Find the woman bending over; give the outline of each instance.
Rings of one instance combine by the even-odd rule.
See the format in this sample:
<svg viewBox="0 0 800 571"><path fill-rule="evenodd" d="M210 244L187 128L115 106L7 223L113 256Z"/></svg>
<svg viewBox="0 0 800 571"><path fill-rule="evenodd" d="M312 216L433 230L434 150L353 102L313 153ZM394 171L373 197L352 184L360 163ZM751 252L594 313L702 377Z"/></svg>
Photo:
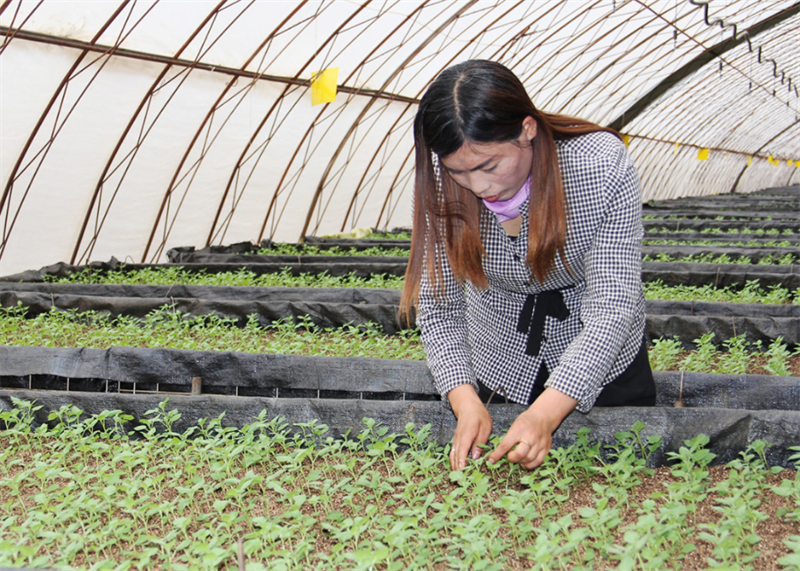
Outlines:
<svg viewBox="0 0 800 571"><path fill-rule="evenodd" d="M519 79L503 65L485 60L470 60L447 69L436 78L421 99L414 126L416 158L412 244L400 309L408 315L414 307L427 359L438 390L447 398L458 421L449 460L453 469L464 468L467 458L477 459L492 430L492 419L485 404L491 396L527 405L487 461L494 462L505 456L529 469L540 465L551 446L553 432L573 409L586 413L594 406L653 406L655 390L644 338L645 317L641 273L641 197L638 177L624 146L615 131L575 118L537 111Z"/></svg>

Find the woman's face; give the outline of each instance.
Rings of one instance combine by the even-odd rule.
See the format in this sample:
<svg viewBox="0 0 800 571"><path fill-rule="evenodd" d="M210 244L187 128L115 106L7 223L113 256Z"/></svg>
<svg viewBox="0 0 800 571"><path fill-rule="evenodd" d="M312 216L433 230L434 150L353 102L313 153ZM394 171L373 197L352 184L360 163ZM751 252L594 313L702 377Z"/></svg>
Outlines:
<svg viewBox="0 0 800 571"><path fill-rule="evenodd" d="M440 159L440 163L448 174L461 186L468 189L481 199L491 202L509 200L519 191L529 176L532 164L532 152L531 143L536 135L536 122L530 116L523 121L523 128L518 140L499 143L466 143L458 151Z"/></svg>

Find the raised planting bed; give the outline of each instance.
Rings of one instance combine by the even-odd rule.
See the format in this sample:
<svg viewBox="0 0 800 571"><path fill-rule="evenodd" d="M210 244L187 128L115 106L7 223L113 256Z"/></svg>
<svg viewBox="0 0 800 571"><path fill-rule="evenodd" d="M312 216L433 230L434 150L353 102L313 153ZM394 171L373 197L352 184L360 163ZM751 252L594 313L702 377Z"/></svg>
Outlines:
<svg viewBox="0 0 800 571"><path fill-rule="evenodd" d="M369 275L368 272L396 275L404 275L408 261L407 257L395 256L329 256L246 254L185 252L172 257L171 263L191 268L207 267L209 272L230 271L234 267L244 267L260 273L276 272L289 267L293 273L318 273L325 271L332 275L344 275L354 270L359 275ZM665 254L675 257L706 256L719 256L723 254L732 258L747 258L756 263L763 259L776 260L790 256L790 263L796 263L800 257L800 249L792 247L773 247L675 244L671 245L646 245L642 246L642 255L652 257ZM149 265L128 264L132 267L145 267Z"/></svg>
<svg viewBox="0 0 800 571"><path fill-rule="evenodd" d="M113 260L109 263L96 262L86 266L73 266L61 263L43 268L0 278L0 282L19 283L34 283L59 281L89 283L118 283L219 285L303 287L371 287L401 289L403 277L378 275L360 277L353 273L342 276L331 276L327 274L296 274L290 269L282 270L278 273L260 273L250 266L234 266L225 271L212 271L201 265L123 265ZM666 286L699 286L743 288L750 282L755 282L762 288L778 287L793 291L800 289L800 265L713 264L686 262L643 262L643 282L659 282Z"/></svg>
<svg viewBox="0 0 800 571"><path fill-rule="evenodd" d="M643 255L643 262L692 263L697 263L718 265L722 264L753 265L753 260L746 256L732 257L726 254L717 254L712 252L702 255L678 256L674 256L667 252L660 252L654 255ZM799 260L795 254L787 254L779 257L768 255L760 258L756 265L794 265Z"/></svg>
<svg viewBox="0 0 800 571"><path fill-rule="evenodd" d="M800 265L714 264L683 262L643 262L642 281L649 282L659 280L665 285L710 286L716 288L731 287L740 288L746 286L747 282L756 281L762 288L781 287L793 291L800 287Z"/></svg>
<svg viewBox="0 0 800 571"><path fill-rule="evenodd" d="M717 256L725 255L732 259L743 258L749 259L755 265L762 259L779 260L785 257L795 264L800 258L800 249L791 247L769 247L723 246L676 245L646 245L642 247L642 256L656 257L660 254L665 254L675 258L688 257Z"/></svg>
<svg viewBox="0 0 800 571"><path fill-rule="evenodd" d="M376 247L385 248L410 248L410 239L390 239L386 240L376 239L329 238L306 236L303 240L304 244L322 249L331 248L354 248L357 250L365 250Z"/></svg>
<svg viewBox="0 0 800 571"><path fill-rule="evenodd" d="M765 191L742 194L738 193L730 193L711 195L690 196L675 199L655 200L647 203L647 207L699 207L725 205L729 205L733 207L772 208L777 211L783 208L800 208L800 187L795 186L772 189Z"/></svg>
<svg viewBox="0 0 800 571"><path fill-rule="evenodd" d="M407 256L379 256L343 255L331 256L263 254L235 254L219 253L185 252L176 255L173 250L170 262L174 264L192 265L199 264L206 264L210 266L229 265L233 264L244 265L274 266L278 268L299 266L318 267L357 267L378 268L385 267L394 272L398 266L403 267L403 273L408 262ZM388 273L385 269L374 273ZM334 275L342 275L338 269Z"/></svg>
<svg viewBox="0 0 800 571"><path fill-rule="evenodd" d="M197 274L249 273L256 276L280 274L294 276L323 274L336 277L367 278L375 276L404 276L408 260L404 258L387 259L381 258L373 264L368 257L353 257L352 263L344 263L335 257L323 256L312 262L294 257L292 262L281 262L267 256L269 260L264 263L222 263L140 264L123 264L114 259L108 262L94 262L86 266L76 266L63 263L59 263L37 270L31 270L8 276L0 277L0 281L17 282L55 280L68 277L76 273L86 270L99 274L110 271L136 272L142 270L185 272Z"/></svg>
<svg viewBox="0 0 800 571"><path fill-rule="evenodd" d="M385 261L392 263L400 262L408 256L409 243L382 252L374 247L368 248L361 244L354 246L344 244L329 246L327 250L321 250L317 247L300 244L283 244L271 250L248 244L227 247L215 246L199 250L189 247L172 249L167 253L171 264L277 264L292 268L296 263L315 264L373 264ZM755 236L751 234L735 236L698 234L693 239L690 235L657 233L646 237L642 250L642 256L655 256L667 254L673 257L683 257L713 255L726 255L732 258L746 257L753 263L768 259L770 264L782 259L782 263L793 263L797 260L800 238L791 240L783 236Z"/></svg>
<svg viewBox="0 0 800 571"><path fill-rule="evenodd" d="M647 232L645 238L649 245L657 245L650 241L657 240L665 240L677 242L689 242L712 241L720 245L734 245L745 244L749 247L755 246L760 247L768 247L777 242L790 244L794 248L800 247L800 234L770 234L736 233L682 232L660 232Z"/></svg>
<svg viewBox="0 0 800 571"><path fill-rule="evenodd" d="M749 194L755 196L771 196L796 197L800 195L800 185L791 185L793 186L776 187L759 190Z"/></svg>
<svg viewBox="0 0 800 571"><path fill-rule="evenodd" d="M166 306L139 318L126 315L114 317L94 311L83 312L54 310L31 317L27 308L20 306L0 310L0 331L6 344L33 347L81 347L101 349L114 346L214 351L235 351L259 354L286 354L347 357L370 357L424 360L425 354L417 330L404 330L390 336L373 322L357 325L349 323L339 328L318 326L307 316L280 319L265 326L256 314L248 316L243 325L240 320L211 314L188 316ZM699 337L667 337L649 334L653 341L650 356L654 369L715 373L800 375L800 352L788 345L782 335L768 341L748 341L746 332L727 338L706 331Z"/></svg>
<svg viewBox="0 0 800 571"><path fill-rule="evenodd" d="M646 312L647 317L646 334L649 342L659 337L677 337L685 344L707 333L714 333L717 339L726 339L742 335L749 343L760 342L766 344L780 337L792 348L800 343L800 305L725 304L721 303L648 301Z"/></svg>
<svg viewBox="0 0 800 571"><path fill-rule="evenodd" d="M446 449L430 441L430 426L406 426L397 434L368 418L346 439L330 438L327 426L309 423L289 428L283 419L270 419L264 409L241 430L227 425L227 418L216 417L177 433L180 411L163 402L146 412L139 425L119 410L88 416L72 406L55 411L49 427L37 427L31 415L39 405L17 400L14 409L2 413L11 428L0 433L0 488L4 496L4 539L0 565L36 565L41 567L243 569L490 569L587 569L611 568L706 569L711 558L716 567L742 568L742 562L757 561L759 570L790 568L800 549L792 537L800 531L800 487L795 470L769 466L761 440L727 466L708 466L715 458L705 446L709 438L697 435L670 456L671 467L647 468L650 451L660 449L658 436L643 440L640 423L617 435L613 445L605 448L582 430L573 446L553 449L543 465L530 473L504 461L494 465L472 460L462 472L450 472Z"/></svg>
<svg viewBox="0 0 800 571"><path fill-rule="evenodd" d="M399 256L407 257L410 246L410 240L394 240L386 241L343 239L327 239L323 242L315 243L281 243L265 240L258 244L247 242L238 243L225 246L211 246L199 249L192 246L175 247L167 251L167 255L170 262L177 262L185 259L189 259L195 255L215 254L288 255L292 256L303 255L327 255L344 256L348 255Z"/></svg>
<svg viewBox="0 0 800 571"><path fill-rule="evenodd" d="M735 230L743 233L761 231L765 232L774 231L782 232L788 231L794 234L800 233L800 221L763 220L755 221L700 219L683 218L675 219L670 217L658 219L647 217L642 221L646 232L652 232L657 230L680 231L688 229L699 233L708 229L717 229L725 231Z"/></svg>
<svg viewBox="0 0 800 571"><path fill-rule="evenodd" d="M277 288L79 284L0 283L0 306L8 308L24 307L29 317L49 312L52 308L82 312L91 311L114 317L123 316L143 318L163 308L187 316L214 316L234 320L241 326L253 321L263 327L284 319L305 320L324 328L373 323L384 333L393 334L413 326L398 320L400 291L396 290L345 288ZM766 344L780 336L791 346L800 343L800 304L771 305L763 303L723 303L649 299L646 306L648 340L677 336L687 343L706 332L715 332L719 340L744 334L749 342L762 341ZM749 287L741 293L743 298L758 298ZM675 294L686 299L692 292ZM653 291L668 292L668 287Z"/></svg>
<svg viewBox="0 0 800 571"><path fill-rule="evenodd" d="M763 213L767 215L800 209L800 197L740 195L718 195L709 197L691 197L671 200L647 202L643 207L647 210L714 210L719 209Z"/></svg>
<svg viewBox="0 0 800 571"><path fill-rule="evenodd" d="M124 348L101 350L0 346L0 359L4 373L0 393L0 399L10 410L12 397L38 401L45 406L37 417L44 423L49 412L69 403L92 415L105 410L123 410L139 418L170 394L182 392L187 396L173 395L170 402L180 409L186 423L195 424L200 418L214 418L224 411L231 426L242 426L265 408L268 417L285 416L290 423L318 421L328 425L335 436L358 430L362 417L376 418L391 431L401 433L408 421L420 426L431 423L433 437L443 445L451 438L456 424L451 412L439 402L427 367L423 362L357 358L335 358ZM711 448L723 463L733 458L755 440L762 439L772 443L770 462L787 466L800 429L800 378L678 374L657 374L659 399L657 408L595 408L588 414L572 413L554 436L557 447L573 443L579 427L588 426L600 441L614 443L614 433L628 429L637 421L645 422L644 436L659 435L664 439L664 449L653 457L654 464L662 464L665 453L676 449L682 441L703 432L711 437ZM496 432L503 432L525 407L517 405L491 404ZM190 396L193 379L201 378L203 396ZM46 390L28 390L36 382ZM684 407L674 406L679 399Z"/></svg>
<svg viewBox="0 0 800 571"><path fill-rule="evenodd" d="M750 221L790 221L796 224L800 221L800 210L796 209L785 211L760 211L748 209L744 206L740 209L733 209L724 205L719 208L710 205L704 208L693 208L689 206L670 208L651 208L644 204L642 214L646 217L666 218L671 217L675 219L697 219L720 220L729 219L745 221L750 225Z"/></svg>

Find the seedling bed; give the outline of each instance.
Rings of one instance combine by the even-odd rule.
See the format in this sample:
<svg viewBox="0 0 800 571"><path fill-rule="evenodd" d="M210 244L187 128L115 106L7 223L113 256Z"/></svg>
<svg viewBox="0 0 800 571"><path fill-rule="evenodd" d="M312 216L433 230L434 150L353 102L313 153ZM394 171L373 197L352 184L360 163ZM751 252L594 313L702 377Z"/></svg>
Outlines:
<svg viewBox="0 0 800 571"><path fill-rule="evenodd" d="M323 328L372 323L388 334L394 334L415 324L406 324L397 318L400 294L399 290L343 288L279 288L66 284L23 283L19 284L0 283L0 305L6 307L25 306L28 318L50 311L53 307L63 310L94 311L115 317L124 315L141 318L164 307L189 316L214 315L235 320L243 327L255 315L259 324L265 326L286 318L306 319ZM748 342L762 341L767 343L781 336L790 347L800 343L800 305L774 305L751 303L708 303L688 301L648 300L646 307L648 340L676 336L687 343L706 332L714 332L719 340L745 333Z"/></svg>
<svg viewBox="0 0 800 571"><path fill-rule="evenodd" d="M170 262L174 264L210 264L214 265L225 264L277 264L282 267L292 264L321 265L337 265L350 266L355 264L371 266L378 266L382 264L389 264L393 269L396 264L407 265L408 261L407 256L400 257L384 256L351 256L347 255L339 256L288 255L254 254L205 253L200 251L175 253L174 250Z"/></svg>
<svg viewBox="0 0 800 571"><path fill-rule="evenodd" d="M214 246L197 250L191 247L175 248L168 252L169 261L174 264L185 263L247 263L312 261L334 263L333 257L338 262L353 257L348 252L354 249L360 251L372 251L376 249L360 243L356 245L349 244L343 239L337 245L312 246L317 249L337 250L337 252L318 257L313 251L307 252L305 244L286 244L282 245L296 250L297 254L286 254L284 250L275 249L274 253L252 244L225 246ZM675 247L696 247L707 248L726 247L730 242L732 248L761 248L767 250L774 250L773 255L779 254L784 246L778 244L791 244L790 248L800 247L800 237L775 234L760 235L751 233L747 234L726 234L649 232L645 236L645 241L666 240L676 242ZM399 250L409 251L411 243L405 242L380 255L359 255L358 259L364 262L407 257L407 253L400 256L390 253ZM650 253L648 249L662 245L644 243L645 254ZM696 241L719 243L717 244L691 244ZM765 256L756 254L758 259Z"/></svg>
<svg viewBox="0 0 800 571"><path fill-rule="evenodd" d="M113 347L106 349L0 346L0 361L3 365L0 388L76 392L117 393L190 393L194 388L196 393L231 396L294 397L323 398L329 392L347 400L439 401L429 370L423 361L382 359L355 357L328 357L270 354L255 354L226 351L192 351L157 348ZM670 407L679 401L689 408L711 407L756 410L800 410L800 378L765 375L738 375L655 371L658 390L657 406ZM503 397L497 396L494 402L501 402Z"/></svg>
<svg viewBox="0 0 800 571"><path fill-rule="evenodd" d="M166 398L180 410L186 425L176 425L180 431L204 418L215 418L225 411L226 425L243 426L265 408L268 418L283 416L291 423L323 422L335 436L358 430L362 417L376 418L392 432L402 433L407 423L433 425L432 435L441 445L449 441L456 425L452 414L437 398L427 367L423 362L242 354L123 348L103 350L0 347L0 360L4 365L3 387L0 391L0 406L10 411L13 397L35 401L45 406L38 414L39 422L45 422L49 413L69 403L90 414L118 409L139 418ZM684 374L681 393L681 374L656 374L660 398L656 408L595 408L588 414L572 413L555 435L555 446L565 446L574 441L578 429L586 425L601 442L614 443L614 434L628 429L637 421L645 422L644 436L659 435L665 440L663 450L652 458L658 466L684 440L702 433L711 436L711 448L723 463L729 461L752 442L761 438L774 445L769 451L771 463L789 466L790 447L796 446L800 425L800 411L790 409L800 401L800 378L787 378ZM175 393L178 386L191 387L193 377L201 377L203 392L247 389L251 396L189 395L155 393L152 385L163 383ZM505 431L524 406L491 403L496 432ZM95 379L83 383L78 390L28 390L26 382L35 382L51 388L68 379ZM673 406L682 395L683 408ZM98 392L86 392L93 382ZM285 398L281 393L298 396ZM334 394L340 398L322 398ZM259 389L267 396L257 396Z"/></svg>
<svg viewBox="0 0 800 571"><path fill-rule="evenodd" d="M661 219L646 219L642 221L646 232L663 229L669 229L675 231L687 229L693 229L698 233L707 228L718 228L727 231L732 229L739 230L777 230L781 232L788 230L794 233L800 233L800 221L760 220L745 221L733 220L720 220L708 219L696 220L689 218L676 219L668 218Z"/></svg>
<svg viewBox="0 0 800 571"><path fill-rule="evenodd" d="M646 312L646 335L649 342L661 337L678 338L686 345L691 345L691 341L707 333L713 333L718 341L742 335L750 343L761 342L765 345L780 337L791 349L800 343L800 305L733 304L656 301L648 301Z"/></svg>
<svg viewBox="0 0 800 571"><path fill-rule="evenodd" d="M173 258L172 264L126 264L125 267L132 269L168 267L182 267L195 270L204 269L210 273L215 273L247 269L258 274L277 273L286 268L294 275L305 273L317 274L324 272L336 276L347 275L354 272L358 277L380 274L404 276L408 261L407 257L353 256L290 256L274 255L203 253L185 252ZM800 253L798 248L776 248L675 245L662 245L656 246L644 245L642 249L642 256L656 256L662 253L675 257L711 255L715 256L726 254L732 258L749 257L754 264L764 258L777 259L789 254L796 256ZM6 280L21 281L26 279L27 272L13 276L7 276ZM119 267L119 262L110 261L107 267Z"/></svg>
<svg viewBox="0 0 800 571"><path fill-rule="evenodd" d="M366 239L344 238L325 238L310 236L303 237L303 243L321 248L354 248L361 250L377 247L384 248L410 248L410 239Z"/></svg>
<svg viewBox="0 0 800 571"><path fill-rule="evenodd" d="M385 241L346 239L327 239L323 242L287 243L278 243L268 240L264 240L259 244L244 242L227 245L219 245L202 248L197 248L193 246L183 246L170 249L167 253L169 261L175 263L185 260L189 260L197 254L242 254L255 255L260 253L264 255L281 255L281 249L294 249L302 251L303 249L323 251L338 250L337 256L349 255L346 253L352 250L361 252L369 250L374 251L387 250L385 251L408 250L410 246L410 240L395 240Z"/></svg>
<svg viewBox="0 0 800 571"><path fill-rule="evenodd" d="M723 209L763 213L770 215L774 213L796 210L800 209L800 201L797 197L755 196L748 195L728 196L718 196L709 197L694 197L663 201L653 201L643 205L646 210L668 210L672 209L681 210L710 210Z"/></svg>
<svg viewBox="0 0 800 571"><path fill-rule="evenodd" d="M674 245L646 245L642 247L642 256L657 256L662 253L677 258L692 256L715 256L726 255L733 259L744 257L748 257L755 266L762 258L780 258L788 254L794 256L795 261L800 261L800 249L791 247L779 248L767 248L740 246L733 247L721 246L698 246L678 244Z"/></svg>
<svg viewBox="0 0 800 571"><path fill-rule="evenodd" d="M800 185L796 185L781 187L776 187L759 190L749 194L755 196L783 196L796 197L800 195Z"/></svg>
<svg viewBox="0 0 800 571"><path fill-rule="evenodd" d="M741 210L716 208L711 207L694 209L689 207L677 208L650 208L645 204L642 212L643 216L663 218L671 217L678 218L711 219L724 218L747 221L748 227L751 222L772 220L785 221L791 221L796 225L800 219L800 213L797 209L785 211L758 211L745 208Z"/></svg>
<svg viewBox="0 0 800 571"><path fill-rule="evenodd" d="M743 287L750 281L756 280L761 288L780 287L793 291L800 287L800 264L786 265L730 264L709 264L686 262L643 262L642 280L646 282L660 280L667 286L687 285L692 286L732 287L739 288Z"/></svg>
<svg viewBox="0 0 800 571"><path fill-rule="evenodd" d="M736 243L743 242L748 243L752 242L767 243L779 241L800 245L800 234L786 235L777 234L729 233L700 233L696 232L688 233L647 232L645 236L645 240L666 240L692 242L695 241L711 241L723 243Z"/></svg>
<svg viewBox="0 0 800 571"><path fill-rule="evenodd" d="M637 422L644 422L643 437L660 436L664 445L649 458L652 466L664 465L668 452L675 452L685 440L705 433L710 439L709 450L717 455L715 464L728 463L755 441L764 440L772 445L766 453L770 465L792 467L792 448L797 446L797 435L800 431L800 413L793 411L756 411L720 408L597 408L587 414L573 413L553 435L553 447L565 447L575 443L576 435L581 428L588 428L593 438L607 445L614 444L616 433L629 430ZM264 409L268 418L283 417L292 424L322 423L330 428L329 435L335 437L358 433L363 426L362 418L374 418L391 433L402 433L409 423L419 426L432 425L432 437L442 446L450 441L455 428L455 420L451 412L438 402L292 398L236 397L207 395L197 396L169 395L169 405L181 413L182 418L173 428L180 432L204 419L216 418L224 413L226 426L242 427L250 422ZM168 395L106 393L94 394L74 392L11 390L0 389L0 410L11 410L13 398L35 401L44 407L37 414L38 423L46 423L49 413L71 404L90 415L113 409L134 416L134 423L140 422L146 412L157 407ZM490 404L495 433L505 432L525 407L518 405Z"/></svg>
<svg viewBox="0 0 800 571"><path fill-rule="evenodd" d="M352 262L329 256L322 256L313 261L292 256L292 261L286 262L277 261L271 256L263 256L268 259L262 263L192 263L170 264L122 264L114 259L108 262L94 262L85 266L77 266L63 263L59 263L37 270L31 270L8 276L0 277L0 281L20 282L41 281L47 276L51 279L58 279L87 269L103 271L117 270L124 271L133 271L147 269L183 269L190 272L202 272L210 274L229 272L248 271L257 275L272 274L287 272L292 275L310 274L315 275L325 273L332 276L344 276L369 277L377 275L404 276L408 261L408 258L376 258L377 262L371 262L368 257L352 257Z"/></svg>
<svg viewBox="0 0 800 571"><path fill-rule="evenodd" d="M182 432L154 433L152 426L171 425L179 411L161 402L136 429L143 439L129 439L125 432L136 425L114 412L89 417L73 407L60 410L48 430L33 430L29 421L32 404L20 402L8 415L12 429L0 434L7 451L0 472L0 484L7 493L6 541L0 564L66 567L82 563L93 568L150 568L413 569L555 569L590 568L707 568L712 555L716 566L739 568L742 561L757 561L760 569L776 569L800 553L791 536L799 531L796 511L800 501L796 471L768 466L761 441L728 466L711 468L706 436L686 441L667 468L649 469L644 460L657 442L640 442L640 424L619 435L612 448L603 448L584 433L572 447L554 449L539 468L531 473L502 461L492 467L480 459L456 474L447 469L447 451L428 440L428 427L409 426L394 434L367 418L349 439L327 438L324 425L304 425L302 434L290 434L283 423L261 414L240 431L216 418Z"/></svg>
<svg viewBox="0 0 800 571"><path fill-rule="evenodd" d="M647 207L699 207L725 205L730 205L734 207L742 207L767 208L771 206L776 210L783 207L790 208L800 208L800 186L778 188L773 192L758 192L742 194L738 193L730 193L711 195L689 196L675 199L655 200L647 203Z"/></svg>
<svg viewBox="0 0 800 571"><path fill-rule="evenodd" d="M684 285L743 288L749 281L756 281L762 288L781 287L793 291L800 288L800 265L719 264L710 264L687 262L642 262L643 271L642 278L645 282L661 281L668 286ZM183 270L201 275L214 273L250 271L255 275L274 274L274 267L254 266L249 265L211 266L187 264L174 265L170 264L121 264L115 260L108 262L94 262L86 266L77 266L61 263L0 278L0 283L5 282L16 283L53 281L59 279L70 279L85 271L89 271L102 273L112 271L126 272L142 268L170 270ZM291 268L284 271L296 277L303 274ZM362 275L363 278L374 277L370 275ZM350 277L350 273L338 277ZM404 272L397 275L403 276Z"/></svg>
<svg viewBox="0 0 800 571"><path fill-rule="evenodd" d="M89 288L71 288L71 293L56 293L59 288L50 287L44 292L23 291L18 288L13 291L4 291L0 283L0 306L13 307L21 303L31 317L49 311L52 306L62 310L95 311L114 317L124 315L143 318L154 311L167 306L173 311L192 316L211 315L238 320L243 326L251 315L257 316L259 323L265 326L282 319L307 317L320 327L340 327L349 323L356 325L372 322L379 325L389 335L405 329L397 319L398 304L396 290L379 290L371 303L352 292L366 291L339 287L332 291L324 288L304 288L299 291L287 287L280 293L265 294L256 288L227 288L226 296L236 289L244 290L239 298L218 298L214 295L180 296L191 292L163 292L166 297L142 297L130 294L130 287L125 297L96 295ZM81 284L47 284L51 286L68 286ZM139 286L147 290L157 286ZM143 290L140 294L150 293Z"/></svg>

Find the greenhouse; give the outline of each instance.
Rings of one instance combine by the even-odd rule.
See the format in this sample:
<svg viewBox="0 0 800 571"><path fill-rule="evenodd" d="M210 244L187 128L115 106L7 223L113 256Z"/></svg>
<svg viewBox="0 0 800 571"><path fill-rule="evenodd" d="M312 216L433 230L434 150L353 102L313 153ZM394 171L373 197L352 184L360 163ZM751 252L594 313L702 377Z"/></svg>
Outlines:
<svg viewBox="0 0 800 571"><path fill-rule="evenodd" d="M800 36L800 3L783 0L213 0L4 0L0 10L0 569L800 569ZM536 107L501 108L517 89Z"/></svg>

